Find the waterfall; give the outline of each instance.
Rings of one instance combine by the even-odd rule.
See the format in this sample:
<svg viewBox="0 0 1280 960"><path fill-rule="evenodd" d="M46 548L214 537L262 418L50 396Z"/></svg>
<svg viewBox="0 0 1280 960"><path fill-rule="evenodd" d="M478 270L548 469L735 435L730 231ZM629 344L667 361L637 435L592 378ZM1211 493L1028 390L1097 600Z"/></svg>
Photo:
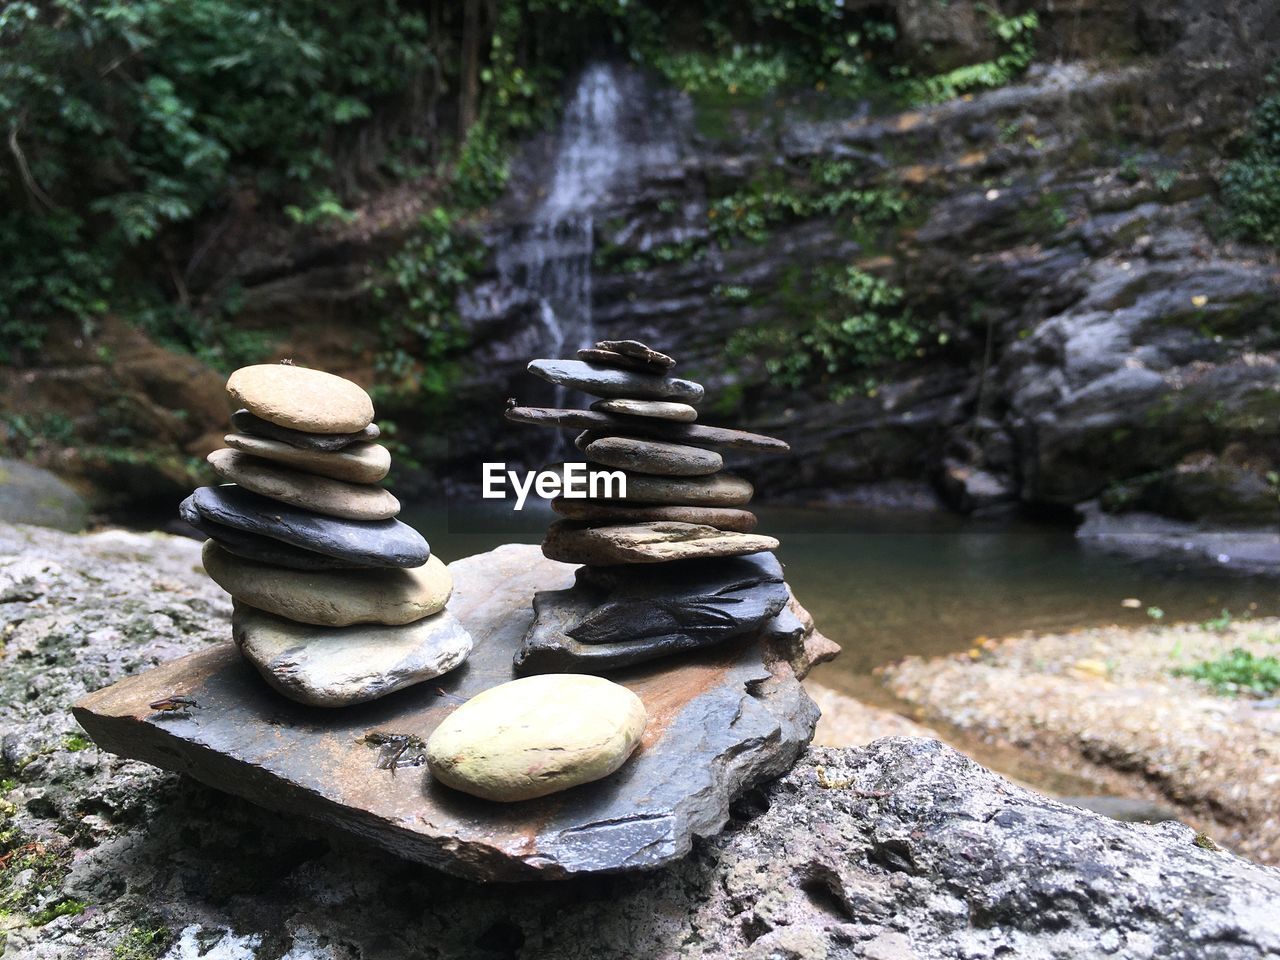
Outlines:
<svg viewBox="0 0 1280 960"><path fill-rule="evenodd" d="M592 319L593 208L604 200L623 162L623 145L618 123L624 101L618 67L600 64L586 68L566 109L553 164L551 185L529 221L514 230L498 254L498 270L503 281L527 289L537 300L542 336L537 348L540 356L565 357L596 340ZM548 457L562 460L568 445L561 431L554 431L556 439ZM564 388L556 388L555 403L565 405Z"/></svg>

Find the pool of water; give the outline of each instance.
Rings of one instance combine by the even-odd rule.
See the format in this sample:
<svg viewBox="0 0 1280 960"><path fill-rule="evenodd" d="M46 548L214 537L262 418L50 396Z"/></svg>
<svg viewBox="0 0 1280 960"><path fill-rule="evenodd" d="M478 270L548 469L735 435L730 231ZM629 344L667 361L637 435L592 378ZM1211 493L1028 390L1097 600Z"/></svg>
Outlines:
<svg viewBox="0 0 1280 960"><path fill-rule="evenodd" d="M1014 521L976 521L948 515L907 516L754 506L761 519L759 531L777 536L783 544L778 552L798 600L810 610L821 630L844 647L842 656L814 672L819 681L867 699L884 702L887 696L870 676L875 667L908 655L939 655L968 649L976 638L1031 630L1042 632L1105 624L1138 625L1151 622L1151 607L1163 612L1163 622L1206 620L1228 609L1234 617L1280 614L1280 584L1271 579L1137 563L1079 546L1069 528ZM407 509L402 517L420 529L445 561L487 550L503 542L538 543L552 513L532 504L520 513ZM1121 605L1127 599L1140 601L1137 609Z"/></svg>

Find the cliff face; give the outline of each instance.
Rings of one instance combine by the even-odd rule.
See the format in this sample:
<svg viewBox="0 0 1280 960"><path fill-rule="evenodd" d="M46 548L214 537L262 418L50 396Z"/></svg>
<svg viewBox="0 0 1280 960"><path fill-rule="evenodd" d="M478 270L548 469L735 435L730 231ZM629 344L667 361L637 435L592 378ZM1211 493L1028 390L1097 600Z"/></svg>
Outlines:
<svg viewBox="0 0 1280 960"><path fill-rule="evenodd" d="M501 421L502 402L554 403L522 373L529 356L566 354L589 337L644 337L681 356L683 373L708 383L707 422L736 421L789 437L795 453L753 471L770 496L940 501L963 511L1020 503L1060 512L1099 497L1105 511L1137 510L1212 524L1259 524L1277 520L1277 268L1272 252L1223 240L1216 178L1259 95L1280 31L1269 5L1085 1L1066 9L1043 4L1035 65L1015 84L917 109L834 101L818 90L779 98L691 98L623 66L593 66L567 95L564 124L522 147L507 196L477 226L490 253L459 299L466 345L450 365L452 417L407 404L396 416L404 433L441 434L448 440L423 451L422 483L473 485L482 459L539 462L551 449ZM238 255L244 298L237 324L277 335L275 353L374 380L366 281L423 200L383 197L362 227L333 237L279 238ZM941 18L931 3L901 2L875 10L897 22L902 63L971 63L997 55L977 5L956 1ZM819 361L798 386L777 372L815 317L852 324L847 350L889 351L888 362L826 376ZM203 394L172 402L189 413L181 422L130 439L143 448L199 454L212 426ZM61 408L65 365L24 373L10 408ZM831 280L849 269L901 294L872 307ZM116 370L87 344L78 350L74 376L111 380ZM108 414L76 408L82 436L106 430ZM142 409L160 402L161 386L141 382L134 393ZM118 474L84 468L100 485ZM768 344L784 344L768 366ZM910 316L905 334L891 322Z"/></svg>

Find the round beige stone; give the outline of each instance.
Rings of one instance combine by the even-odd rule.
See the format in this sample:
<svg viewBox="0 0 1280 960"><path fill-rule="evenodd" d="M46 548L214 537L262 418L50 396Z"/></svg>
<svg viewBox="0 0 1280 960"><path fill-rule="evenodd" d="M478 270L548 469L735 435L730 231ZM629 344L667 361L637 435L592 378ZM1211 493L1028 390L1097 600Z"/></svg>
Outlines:
<svg viewBox="0 0 1280 960"><path fill-rule="evenodd" d="M509 681L476 695L448 716L429 737L426 748L428 765L435 778L449 787L486 799L506 802L533 799L601 779L619 769L639 743L648 719L641 698L625 687L595 675L547 674Z"/></svg>
<svg viewBox="0 0 1280 960"><path fill-rule="evenodd" d="M207 460L220 477L251 491L278 501L328 516L359 521L375 521L395 517L401 508L398 499L384 488L366 484L355 484L276 466L268 461L230 449L220 449L208 455Z"/></svg>
<svg viewBox="0 0 1280 960"><path fill-rule="evenodd" d="M277 425L311 433L353 433L363 430L373 420L374 412L373 403L366 391L352 381L318 370L287 364L260 364L237 369L228 379L226 389L235 402L255 415Z"/></svg>
<svg viewBox="0 0 1280 960"><path fill-rule="evenodd" d="M223 441L235 450L291 467L304 472L354 483L375 483L383 479L389 471L391 460L389 451L380 444L361 442L335 452L325 452L301 449L282 442L240 434L227 434Z"/></svg>
<svg viewBox="0 0 1280 960"><path fill-rule="evenodd" d="M413 622L443 610L452 591L452 577L445 565L434 555L422 566L411 568L297 570L278 567L235 556L210 540L205 543L202 556L205 572L238 602L297 622L323 626L347 626L360 623L404 624Z"/></svg>

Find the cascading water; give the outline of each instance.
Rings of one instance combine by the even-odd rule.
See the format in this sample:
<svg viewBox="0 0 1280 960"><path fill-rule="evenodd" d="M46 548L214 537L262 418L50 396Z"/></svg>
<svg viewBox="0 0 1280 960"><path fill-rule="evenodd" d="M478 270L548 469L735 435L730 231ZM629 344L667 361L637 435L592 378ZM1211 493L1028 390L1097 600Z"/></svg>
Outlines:
<svg viewBox="0 0 1280 960"><path fill-rule="evenodd" d="M593 342L591 271L593 248L593 208L604 199L624 160L619 123L623 97L618 68L603 63L588 68L582 75L565 115L554 162L552 183L530 221L517 229L498 255L498 270L504 282L525 288L536 298L543 335L538 346L541 356L564 357ZM567 440L556 430L550 459L563 459ZM556 388L555 404L564 406L564 388Z"/></svg>

